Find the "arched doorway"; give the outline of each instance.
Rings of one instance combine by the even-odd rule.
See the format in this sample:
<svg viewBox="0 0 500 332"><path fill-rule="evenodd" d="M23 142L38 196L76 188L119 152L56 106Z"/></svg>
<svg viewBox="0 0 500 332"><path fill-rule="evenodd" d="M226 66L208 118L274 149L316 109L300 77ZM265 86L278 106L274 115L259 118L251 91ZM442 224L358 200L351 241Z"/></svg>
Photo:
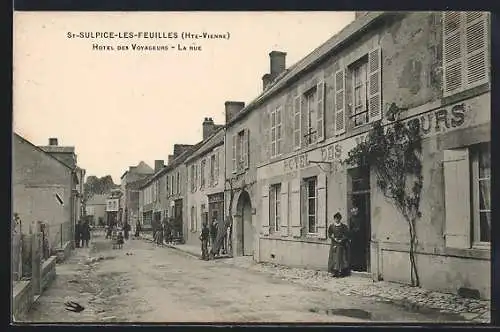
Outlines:
<svg viewBox="0 0 500 332"><path fill-rule="evenodd" d="M250 197L247 191L244 191L239 195L236 207L235 223L236 227L236 255L240 255L247 256L253 255L254 247L254 238L255 230L254 226L252 222L252 207Z"/></svg>

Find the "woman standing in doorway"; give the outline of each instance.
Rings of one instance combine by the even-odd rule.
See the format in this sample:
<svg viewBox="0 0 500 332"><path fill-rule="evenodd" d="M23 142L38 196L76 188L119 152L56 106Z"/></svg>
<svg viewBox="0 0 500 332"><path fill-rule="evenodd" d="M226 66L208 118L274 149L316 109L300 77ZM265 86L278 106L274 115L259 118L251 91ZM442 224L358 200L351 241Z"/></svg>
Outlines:
<svg viewBox="0 0 500 332"><path fill-rule="evenodd" d="M350 271L348 238L349 231L347 226L341 222L342 216L338 211L334 216L334 223L329 226L328 231L328 236L331 240L328 264L328 271L335 277L344 277L349 275Z"/></svg>

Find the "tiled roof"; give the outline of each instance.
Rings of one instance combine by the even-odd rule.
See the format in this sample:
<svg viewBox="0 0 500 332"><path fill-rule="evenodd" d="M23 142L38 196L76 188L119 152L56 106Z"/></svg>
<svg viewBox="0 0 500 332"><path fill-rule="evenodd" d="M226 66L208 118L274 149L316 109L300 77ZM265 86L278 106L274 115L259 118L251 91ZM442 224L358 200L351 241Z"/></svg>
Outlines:
<svg viewBox="0 0 500 332"><path fill-rule="evenodd" d="M166 166L162 169L156 172L155 174L148 178L146 182L137 189L139 189L143 188L149 185L151 182L167 172L175 168L184 162L186 159L188 157L195 151L201 147L203 142L199 142L186 150L176 158L175 158L171 164Z"/></svg>
<svg viewBox="0 0 500 332"><path fill-rule="evenodd" d="M39 146L35 145L20 135L14 132L13 134L14 136L19 138L19 139L35 148L42 153L46 154L46 155L55 160L61 164L72 170L73 168L69 165L56 158L52 155L46 151L44 150Z"/></svg>
<svg viewBox="0 0 500 332"><path fill-rule="evenodd" d="M263 102L283 88L287 86L303 73L321 61L326 56L334 50L338 48L356 33L364 29L370 25L387 12L374 11L360 17L349 24L343 29L314 50L283 73L276 78L262 93L239 112L225 127L229 127L254 109Z"/></svg>
<svg viewBox="0 0 500 332"><path fill-rule="evenodd" d="M224 143L224 139L225 133L224 129L220 129L216 132L204 142L203 143L199 149L197 150L184 161L188 162L196 158L201 156L210 151L214 148Z"/></svg>
<svg viewBox="0 0 500 332"><path fill-rule="evenodd" d="M74 153L75 151L75 147L69 146L40 146L40 148L46 152L51 153Z"/></svg>

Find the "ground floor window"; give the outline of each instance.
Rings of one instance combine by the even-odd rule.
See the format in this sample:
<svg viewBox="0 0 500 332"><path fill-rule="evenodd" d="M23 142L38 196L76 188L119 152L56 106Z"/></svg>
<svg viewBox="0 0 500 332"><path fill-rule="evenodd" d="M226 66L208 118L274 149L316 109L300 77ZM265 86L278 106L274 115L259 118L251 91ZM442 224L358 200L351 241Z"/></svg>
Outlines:
<svg viewBox="0 0 500 332"><path fill-rule="evenodd" d="M275 184L270 186L270 191L269 200L270 198L269 207L269 214L270 212L269 221L269 229L270 233L279 231L279 229L281 218L281 206L280 202L281 188L281 184Z"/></svg>
<svg viewBox="0 0 500 332"><path fill-rule="evenodd" d="M152 211L148 211L143 213L143 225L151 225L152 223L153 212Z"/></svg>
<svg viewBox="0 0 500 332"><path fill-rule="evenodd" d="M312 177L304 179L302 188L303 206L304 215L307 233L311 234L315 234L318 232L317 227L317 177Z"/></svg>
<svg viewBox="0 0 500 332"><path fill-rule="evenodd" d="M475 244L486 244L491 242L491 202L490 198L491 192L491 163L490 142L476 145L471 148L472 189L473 211L473 238Z"/></svg>

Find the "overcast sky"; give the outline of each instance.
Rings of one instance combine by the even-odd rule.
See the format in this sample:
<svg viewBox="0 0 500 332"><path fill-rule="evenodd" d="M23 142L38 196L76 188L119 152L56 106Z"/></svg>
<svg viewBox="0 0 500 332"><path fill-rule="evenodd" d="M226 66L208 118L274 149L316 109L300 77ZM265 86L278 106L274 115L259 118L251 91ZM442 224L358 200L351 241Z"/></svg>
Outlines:
<svg viewBox="0 0 500 332"><path fill-rule="evenodd" d="M14 131L37 145L47 145L49 137L57 137L60 145L75 146L79 165L87 170L87 175L105 176L109 173L118 184L122 173L129 167L143 160L153 168L155 159L167 159L175 143L194 144L201 140L201 125L204 117L212 117L219 125L224 123L224 101L229 100L249 102L261 92L262 86L261 76L269 71L269 51L276 50L287 52L287 67L295 63L344 27L354 19L354 12L181 13L42 13L17 12L14 16ZM144 31L159 32L205 31L209 33L230 33L230 39L187 41L179 39L114 39L110 40L68 39L67 32L77 33L83 31L140 32ZM197 44L202 46L202 52L154 51L92 51L94 42L110 46L138 44L157 45Z"/></svg>

